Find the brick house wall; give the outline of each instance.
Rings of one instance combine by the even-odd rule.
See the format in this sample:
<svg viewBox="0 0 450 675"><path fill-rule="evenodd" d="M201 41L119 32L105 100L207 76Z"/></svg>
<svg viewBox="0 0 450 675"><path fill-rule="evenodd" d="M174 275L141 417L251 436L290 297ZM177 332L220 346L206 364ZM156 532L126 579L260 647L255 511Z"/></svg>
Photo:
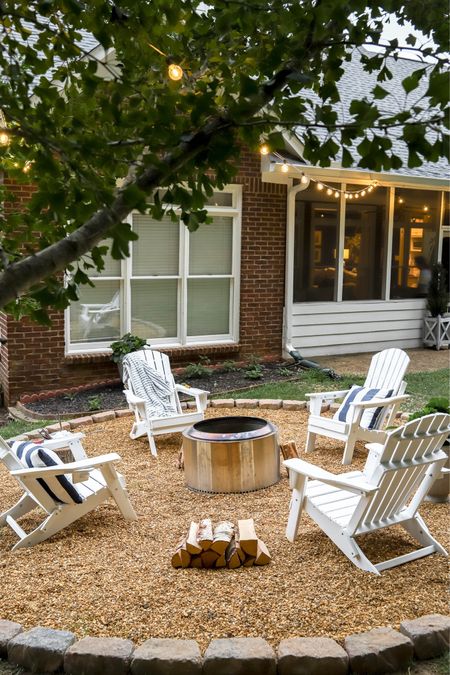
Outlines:
<svg viewBox="0 0 450 675"><path fill-rule="evenodd" d="M287 186L261 182L260 156L246 151L242 156L239 172L234 182L243 185L240 306L240 337L238 345L172 348L166 350L174 364L188 362L203 354L214 360L230 358L244 358L252 354L280 358L282 350L282 333L284 293ZM9 340L0 350L0 379L5 403L11 406L22 394L63 388L117 377L117 369L106 354L65 355L64 313L55 311L51 313L52 324L50 328L39 326L26 319L17 321L0 313L0 335ZM10 186L17 196L16 207L31 197L33 186Z"/></svg>

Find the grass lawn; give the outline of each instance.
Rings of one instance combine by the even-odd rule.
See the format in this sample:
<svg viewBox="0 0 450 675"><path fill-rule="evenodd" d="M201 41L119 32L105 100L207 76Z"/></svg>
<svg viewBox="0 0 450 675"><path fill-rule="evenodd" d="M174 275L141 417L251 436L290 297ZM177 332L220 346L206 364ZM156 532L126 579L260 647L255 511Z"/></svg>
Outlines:
<svg viewBox="0 0 450 675"><path fill-rule="evenodd" d="M331 380L328 376L316 371L303 371L298 379L292 381L271 383L239 391L231 391L216 398L265 398L278 399L305 400L308 392L320 391L343 390L348 388L353 384L363 384L365 378L355 375L346 375L337 380ZM449 369L442 369L437 371L413 373L408 374L406 379L408 384L406 392L411 398L401 408L406 411L412 411L421 408L431 397L442 396L449 397Z"/></svg>
<svg viewBox="0 0 450 675"><path fill-rule="evenodd" d="M56 423L54 420L37 420L32 422L28 422L20 420L13 420L0 428L0 434L3 438L7 439L26 432L42 428L48 425Z"/></svg>

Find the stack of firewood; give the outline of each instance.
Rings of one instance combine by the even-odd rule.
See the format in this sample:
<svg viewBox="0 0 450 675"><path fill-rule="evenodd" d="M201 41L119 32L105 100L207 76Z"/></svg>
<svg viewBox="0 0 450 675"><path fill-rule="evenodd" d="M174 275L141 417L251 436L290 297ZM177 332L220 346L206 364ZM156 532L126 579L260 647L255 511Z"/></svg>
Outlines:
<svg viewBox="0 0 450 675"><path fill-rule="evenodd" d="M257 537L253 519L238 520L237 529L230 521L220 521L214 528L211 519L204 519L199 523L191 522L188 533L179 542L172 556L171 565L176 568L221 568L226 567L232 569L242 566L247 567L267 564L272 560L265 543Z"/></svg>

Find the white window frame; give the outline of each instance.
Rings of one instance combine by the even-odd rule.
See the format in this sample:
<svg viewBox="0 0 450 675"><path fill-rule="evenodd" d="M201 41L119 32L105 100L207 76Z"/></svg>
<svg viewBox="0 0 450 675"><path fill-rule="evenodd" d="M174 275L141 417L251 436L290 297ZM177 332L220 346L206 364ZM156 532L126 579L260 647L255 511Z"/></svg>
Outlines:
<svg viewBox="0 0 450 675"><path fill-rule="evenodd" d="M180 219L179 258L179 268L178 275L162 276L145 276L133 277L132 272L132 246L130 246L130 256L121 261L121 277L92 277L94 284L97 278L102 281L119 280L120 296L120 335L131 331L131 280L177 279L177 319L178 333L177 337L147 339L147 345L162 347L202 346L220 344L236 344L239 339L240 262L241 254L242 199L242 186L237 184L225 185L221 192L232 194L232 206L205 206L210 216L224 216L233 218L231 274L223 274L189 275L189 255L190 233ZM187 287L189 279L203 279L230 278L229 323L229 333L219 335L187 336ZM112 341L70 343L70 307L65 310L65 334L66 354L95 353L108 351ZM127 221L132 224L134 212L128 216Z"/></svg>

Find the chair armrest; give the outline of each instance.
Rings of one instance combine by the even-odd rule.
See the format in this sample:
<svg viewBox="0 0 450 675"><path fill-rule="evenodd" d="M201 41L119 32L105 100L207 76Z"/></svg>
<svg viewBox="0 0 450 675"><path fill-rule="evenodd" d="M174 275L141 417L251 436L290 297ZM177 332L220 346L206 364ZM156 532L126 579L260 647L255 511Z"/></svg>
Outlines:
<svg viewBox="0 0 450 675"><path fill-rule="evenodd" d="M176 384L175 387L176 391L178 391L184 393L188 395L195 396L203 394L207 394L207 395L211 392L204 390L203 390L191 387L189 385L181 384Z"/></svg>
<svg viewBox="0 0 450 675"><path fill-rule="evenodd" d="M408 395L402 395L398 396L394 396L389 398L379 399L375 398L369 401L362 401L349 404L355 408L364 408L385 407L393 404L394 403L401 402L409 399L411 397Z"/></svg>
<svg viewBox="0 0 450 675"><path fill-rule="evenodd" d="M97 457L89 458L66 464L48 467L29 468L11 471L11 475L19 477L40 477L61 475L69 473L76 473L82 471L88 471L94 469L99 466L116 462L121 460L121 456L116 453L110 453Z"/></svg>
<svg viewBox="0 0 450 675"><path fill-rule="evenodd" d="M127 400L127 402L135 405L138 404L145 404L145 399L139 397L133 394L130 390L124 388L123 392Z"/></svg>
<svg viewBox="0 0 450 675"><path fill-rule="evenodd" d="M85 433L77 432L76 433L63 431L61 432L56 432L50 439L46 439L39 442L39 444L46 448L53 450L56 449L60 449L68 446L75 441L79 441L85 437Z"/></svg>
<svg viewBox="0 0 450 675"><path fill-rule="evenodd" d="M283 464L290 470L312 479L358 494L368 494L378 490L378 486L373 486L367 483L363 480L348 480L342 476L336 475L317 466L300 459L295 458L284 461Z"/></svg>
<svg viewBox="0 0 450 675"><path fill-rule="evenodd" d="M346 390L334 391L324 392L320 392L306 393L305 396L312 398L321 398L319 399L328 398L338 398L343 397L351 390L347 389Z"/></svg>

